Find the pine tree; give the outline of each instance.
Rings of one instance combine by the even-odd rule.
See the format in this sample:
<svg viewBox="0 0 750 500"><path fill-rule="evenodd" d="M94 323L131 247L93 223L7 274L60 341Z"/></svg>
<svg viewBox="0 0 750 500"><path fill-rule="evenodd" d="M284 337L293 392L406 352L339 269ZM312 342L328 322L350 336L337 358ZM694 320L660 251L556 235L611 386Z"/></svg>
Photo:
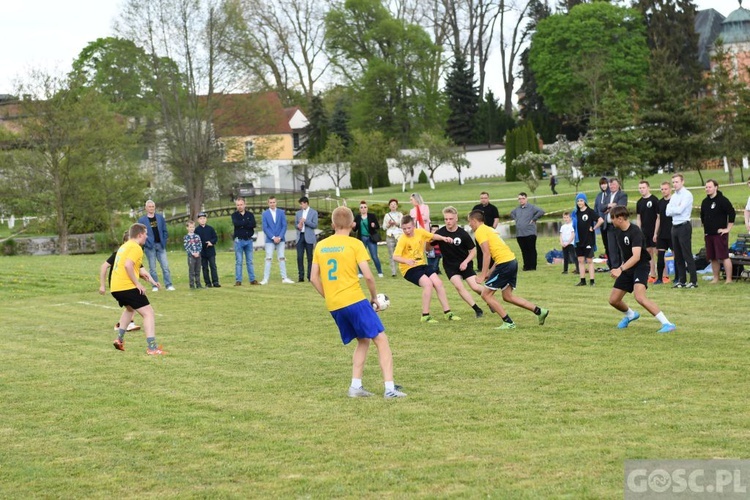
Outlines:
<svg viewBox="0 0 750 500"><path fill-rule="evenodd" d="M308 159L314 159L325 149L328 132L328 127L329 121L324 108L322 98L318 95L314 95L310 102L310 107L307 148L306 152Z"/></svg>
<svg viewBox="0 0 750 500"><path fill-rule="evenodd" d="M451 70L446 80L445 91L450 112L445 131L455 144L463 146L471 142L473 134L478 106L478 92L472 72L467 66L463 55L456 52Z"/></svg>

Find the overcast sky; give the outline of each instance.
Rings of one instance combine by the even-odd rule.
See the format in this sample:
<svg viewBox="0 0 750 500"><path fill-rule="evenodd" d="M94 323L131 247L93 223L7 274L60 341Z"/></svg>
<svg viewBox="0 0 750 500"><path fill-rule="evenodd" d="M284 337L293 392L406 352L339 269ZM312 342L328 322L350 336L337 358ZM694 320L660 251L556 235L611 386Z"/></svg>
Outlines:
<svg viewBox="0 0 750 500"><path fill-rule="evenodd" d="M16 86L14 82L25 75L32 69L43 69L50 72L65 73L70 69L72 62L89 42L112 35L112 24L122 5L122 0L18 0L3 2L0 23L0 94L14 93ZM725 16L738 7L738 0L697 0L698 9L714 8ZM498 84L494 94L500 95Z"/></svg>

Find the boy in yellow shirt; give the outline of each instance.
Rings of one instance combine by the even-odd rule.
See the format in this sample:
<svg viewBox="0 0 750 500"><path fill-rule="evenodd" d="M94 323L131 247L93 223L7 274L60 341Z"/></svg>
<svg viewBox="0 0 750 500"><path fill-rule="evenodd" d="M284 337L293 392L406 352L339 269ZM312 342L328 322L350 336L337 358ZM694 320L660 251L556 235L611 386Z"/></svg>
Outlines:
<svg viewBox="0 0 750 500"><path fill-rule="evenodd" d="M401 227L403 234L399 239L393 254L393 260L399 263L399 269L406 280L422 288L422 316L421 321L425 323L435 323L439 322L430 315L430 302L434 291L437 296L443 308L445 318L449 321L457 321L462 319L451 312L444 286L435 269L425 264L425 243L432 241L453 242L452 238L435 234L421 228L416 228L412 216L406 215L402 219Z"/></svg>
<svg viewBox="0 0 750 500"><path fill-rule="evenodd" d="M138 275L147 280L150 284L158 289L160 285L144 270L142 272L141 266L144 254L142 247L145 243L148 236L146 225L135 223L129 228L129 239L118 249L112 270L112 274L110 286L111 293L121 307L126 307L120 318L118 336L113 342L114 347L119 350L124 351L124 336L126 331L121 327L130 323L136 310L142 317L148 347L147 354L152 355L160 355L167 354L156 344L155 333L155 314L145 294L145 287L138 281Z"/></svg>
<svg viewBox="0 0 750 500"><path fill-rule="evenodd" d="M374 310L377 306L375 281L368 264L370 258L362 241L349 236L354 217L349 207L338 207L333 211L332 220L335 234L317 243L315 248L311 269L310 280L315 289L325 298L326 306L337 324L343 344L347 344L356 338L357 344L353 356L352 382L348 392L349 397L368 397L374 395L362 387L362 377L367 354L371 339L376 345L385 386L385 399L401 398L406 396L394 382L392 354L384 327ZM358 272L364 276L371 298L370 302L366 299L359 283Z"/></svg>
<svg viewBox="0 0 750 500"><path fill-rule="evenodd" d="M474 232L477 245L482 248L483 261L477 278L477 282L484 282L484 289L481 295L490 308L503 318L503 324L495 329L504 330L515 329L515 324L493 294L500 289L504 301L533 312L537 316L539 324L543 325L549 313L547 309L541 308L523 298L513 295L513 291L516 285L518 266L515 256L508 246L492 228L484 224L484 215L482 211L476 210L469 214L469 224Z"/></svg>

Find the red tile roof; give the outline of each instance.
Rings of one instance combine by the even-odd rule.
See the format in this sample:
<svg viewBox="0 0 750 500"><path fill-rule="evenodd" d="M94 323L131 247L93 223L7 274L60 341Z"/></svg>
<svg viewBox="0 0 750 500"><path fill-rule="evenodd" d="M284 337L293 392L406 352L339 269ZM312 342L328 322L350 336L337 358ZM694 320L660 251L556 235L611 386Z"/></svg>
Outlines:
<svg viewBox="0 0 750 500"><path fill-rule="evenodd" d="M292 130L289 124L289 120L277 92L265 92L261 93L229 94L218 94L211 96L216 107L213 114L213 119L216 135L218 137L259 136L277 134L291 134Z"/></svg>

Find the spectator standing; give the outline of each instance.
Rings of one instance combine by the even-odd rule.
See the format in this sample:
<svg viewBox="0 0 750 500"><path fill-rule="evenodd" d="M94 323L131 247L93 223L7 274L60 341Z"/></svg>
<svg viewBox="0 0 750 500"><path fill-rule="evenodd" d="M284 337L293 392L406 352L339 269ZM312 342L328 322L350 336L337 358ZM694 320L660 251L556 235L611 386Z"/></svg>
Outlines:
<svg viewBox="0 0 750 500"><path fill-rule="evenodd" d="M476 205L472 208L472 211L478 210L482 212L484 216L484 223L494 229L497 227L500 221L500 217L499 212L496 206L490 203L490 197L487 191L480 192L480 203ZM480 269L483 261L483 255L480 247L476 246L477 267Z"/></svg>
<svg viewBox="0 0 750 500"><path fill-rule="evenodd" d="M570 262L575 262L575 271L578 275L578 263L575 252L575 232L570 213L564 211L563 216L563 223L560 227L560 236L559 238L563 253L563 269L562 274L568 274L568 267Z"/></svg>
<svg viewBox="0 0 750 500"><path fill-rule="evenodd" d="M672 217L666 215L666 208L671 198L671 184L666 181L661 183L660 189L662 197L659 201L659 215L656 225L655 234L657 253L657 280L653 283L656 285L670 282L669 276L666 267L665 255L668 249L673 249L671 233L672 229Z"/></svg>
<svg viewBox="0 0 750 500"><path fill-rule="evenodd" d="M600 229L604 250L607 257L607 263L609 268L609 256L608 231L609 227L606 220L608 208L607 204L610 197L609 184L607 177L601 177L599 181L600 192L597 195L595 199L593 208L597 216L602 218L603 222Z"/></svg>
<svg viewBox="0 0 750 500"><path fill-rule="evenodd" d="M217 288L221 287L219 280L216 263L216 250L215 246L218 241L218 236L214 228L207 224L207 214L201 211L198 215L198 225L195 230L196 234L201 238L202 247L201 256L201 263L204 282L207 288Z"/></svg>
<svg viewBox="0 0 750 500"><path fill-rule="evenodd" d="M201 263L201 257L202 245L200 237L195 232L195 222L191 220L186 223L188 233L184 236L183 243L184 248L187 253L187 257L189 281L189 285L191 289L197 288L198 289L202 288L200 279Z"/></svg>
<svg viewBox="0 0 750 500"><path fill-rule="evenodd" d="M700 215L702 224L704 228L704 237L706 252L706 257L711 263L713 275L712 284L719 283L721 266L723 262L726 278L726 283L732 283L732 263L729 257L729 234L735 222L736 212L731 202L718 190L719 184L714 180L710 179L706 181L705 189L707 196L702 202Z"/></svg>
<svg viewBox="0 0 750 500"><path fill-rule="evenodd" d="M243 254L245 259L249 281L250 285L258 285L255 275L253 258L254 244L254 230L256 226L256 222L253 212L246 210L245 199L241 197L235 199L236 210L231 217L234 228L233 234L235 255L235 286L242 286L242 273Z"/></svg>
<svg viewBox="0 0 750 500"><path fill-rule="evenodd" d="M576 286L586 286L585 275L587 265L589 273L589 286L595 286L595 278L593 260L596 250L596 229L603 225L603 219L593 210L588 206L586 193L577 193L575 214L572 221L575 236L576 252L580 281Z"/></svg>
<svg viewBox="0 0 750 500"><path fill-rule="evenodd" d="M295 282L288 278L286 269L285 252L285 238L287 227L287 222L285 212L277 208L277 202L276 197L272 196L268 198L268 209L263 212L262 217L262 228L266 239L265 246L265 251L266 255L265 259L264 276L261 285L266 285L269 281L274 250L276 253L283 284L292 284Z"/></svg>
<svg viewBox="0 0 750 500"><path fill-rule="evenodd" d="M393 260L393 255L398 239L403 233L400 227L403 215L398 209L399 205L397 199L389 199L389 207L390 211L384 216L382 227L386 229L386 242L390 261L391 271L391 276L396 278L397 263Z"/></svg>
<svg viewBox="0 0 750 500"><path fill-rule="evenodd" d="M295 218L295 225L297 232L297 241L296 246L297 254L298 276L299 282L303 282L305 274L304 265L304 256L306 253L308 262L307 271L307 278L310 282L313 251L316 242L316 238L314 230L318 225L318 214L316 210L309 206L309 200L306 196L302 196L299 200L300 208L296 213Z"/></svg>
<svg viewBox="0 0 750 500"><path fill-rule="evenodd" d="M147 239L144 245L143 250L147 258L149 268L149 272L154 282L158 282L158 274L156 266L157 259L162 270L164 279L164 285L168 291L175 291L172 281L166 251L166 247L168 240L168 232L165 219L161 214L156 213L155 208L155 204L153 200L148 200L145 204L146 214L142 216L138 219L138 223L145 225L148 229L147 234ZM153 292L158 292L159 288L155 285L152 289Z"/></svg>
<svg viewBox="0 0 750 500"><path fill-rule="evenodd" d="M364 200L360 202L359 213L354 218L352 229L358 236L368 250L377 270L378 277L383 278L382 266L378 256L377 244L380 240L379 232L380 226L376 216L369 213L367 204Z"/></svg>
<svg viewBox="0 0 750 500"><path fill-rule="evenodd" d="M748 199L744 212L745 224L746 230L749 234L750 232L750 197L748 197ZM750 189L750 180L748 180L748 186Z"/></svg>
<svg viewBox="0 0 750 500"><path fill-rule="evenodd" d="M646 244L646 248L650 257L650 262L649 283L654 283L658 277L656 271L656 228L659 217L659 200L650 191L650 184L645 180L639 181L639 192L641 196L636 205L637 223L644 235Z"/></svg>
<svg viewBox="0 0 750 500"><path fill-rule="evenodd" d="M518 196L519 206L511 211L511 217L516 223L516 238L522 253L523 261L523 271L533 271L537 269L537 251L536 247L537 233L536 221L545 214L544 210L529 203L525 192L521 192Z"/></svg>
<svg viewBox="0 0 750 500"><path fill-rule="evenodd" d="M410 211L410 215L415 225L415 228L419 228L429 230L430 224L430 214L428 205L425 204L421 195L417 193L413 193L410 198L413 207Z"/></svg>
<svg viewBox="0 0 750 500"><path fill-rule="evenodd" d="M550 175L549 184L553 195L557 195L556 187L557 183L557 179L555 175Z"/></svg>
<svg viewBox="0 0 750 500"><path fill-rule="evenodd" d="M673 288L697 288L697 276L694 258L692 251L692 232L691 217L693 201L693 196L688 189L684 187L684 178L682 174L673 174L672 179L672 186L674 190L666 209L666 215L672 217L672 238L676 276ZM690 276L690 282L686 282L688 272Z"/></svg>
<svg viewBox="0 0 750 500"><path fill-rule="evenodd" d="M616 178L609 179L609 196L607 199L606 212L607 210L606 220L610 225L612 221L610 212L615 206L623 206L627 207L628 201L628 197L626 193L621 190L620 181ZM616 268L620 266L622 262L622 258L619 254L619 248L616 241L617 236L616 231L607 232L607 237L608 261L610 269Z"/></svg>

